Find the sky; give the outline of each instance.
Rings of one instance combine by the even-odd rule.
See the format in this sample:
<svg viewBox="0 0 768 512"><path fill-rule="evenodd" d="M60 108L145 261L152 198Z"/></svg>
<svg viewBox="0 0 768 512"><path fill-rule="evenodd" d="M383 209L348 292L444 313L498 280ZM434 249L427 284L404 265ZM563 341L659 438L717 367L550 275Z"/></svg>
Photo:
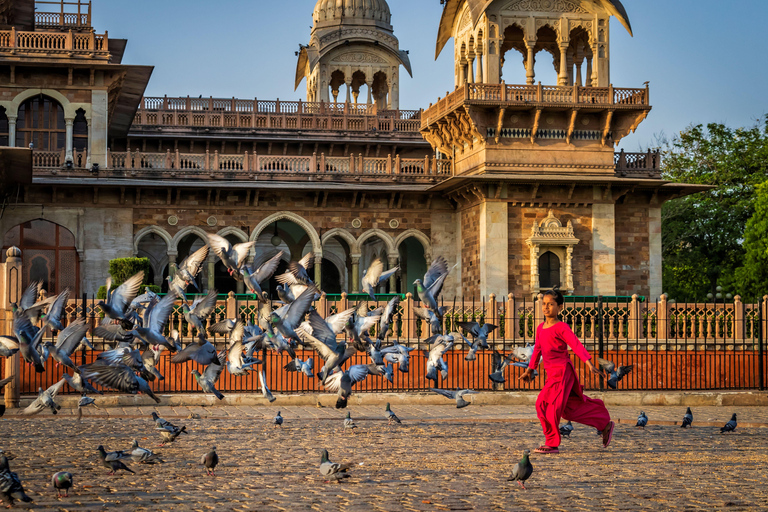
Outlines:
<svg viewBox="0 0 768 512"><path fill-rule="evenodd" d="M768 16L768 0L623 0L635 35L631 37L613 17L611 23L611 80L616 87L641 87L649 80L652 111L635 133L622 140L620 146L630 152L657 146L660 137L670 138L692 124L723 123L733 127L751 126L768 111L768 44L764 36L764 21ZM98 34L108 30L110 37L129 39L122 63L155 66L146 96L205 96L293 100L306 98L306 82L293 91L298 43L308 43L315 0L93 0L92 22ZM451 39L438 60L434 59L436 33L442 9L439 0L388 0L392 13L392 23L401 48L409 51L414 77L401 70L400 105L402 109L425 108L453 87L453 43ZM504 69L506 83L525 83L521 58L509 56ZM537 80L553 86L556 75L544 51L537 57Z"/></svg>

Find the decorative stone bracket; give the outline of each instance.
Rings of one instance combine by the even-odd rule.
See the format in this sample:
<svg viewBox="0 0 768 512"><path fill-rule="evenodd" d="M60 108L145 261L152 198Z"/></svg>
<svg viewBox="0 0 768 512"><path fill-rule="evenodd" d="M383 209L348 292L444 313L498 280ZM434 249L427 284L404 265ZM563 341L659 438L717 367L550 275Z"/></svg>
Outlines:
<svg viewBox="0 0 768 512"><path fill-rule="evenodd" d="M558 256L561 262L565 260L565 272L561 271L561 275L566 285L561 291L572 294L574 290L572 260L573 248L580 241L575 237L571 220L564 228L560 222L550 209L546 218L539 223L535 219L531 229L531 236L525 241L530 249L531 266L530 267L531 289L532 293L538 293L540 288L540 280L538 260L542 247Z"/></svg>

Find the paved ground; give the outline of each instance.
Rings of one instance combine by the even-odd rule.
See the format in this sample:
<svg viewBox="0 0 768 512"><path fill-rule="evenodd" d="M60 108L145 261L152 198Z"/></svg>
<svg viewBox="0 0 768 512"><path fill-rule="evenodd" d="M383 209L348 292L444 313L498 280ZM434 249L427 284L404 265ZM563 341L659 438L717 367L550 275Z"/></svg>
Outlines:
<svg viewBox="0 0 768 512"><path fill-rule="evenodd" d="M394 410L403 420L403 425L388 427L380 407L349 407L360 428L355 435L340 430L344 412L329 408L281 407L285 427L273 430L271 420L279 407L158 407L161 416L187 426L190 434L161 449L149 413L153 407L94 409L78 424L67 409L57 416L44 413L28 419L9 411L0 423L0 447L15 456L10 468L18 473L35 504L18 506L38 510L100 510L108 508L139 510L378 510L560 510L717 509L742 510L768 507L768 408L694 408L694 428L685 430L671 425L682 418L684 407L647 407L650 425L644 432L633 427L638 410L611 407L612 416L621 420L613 444L606 450L589 428L577 425L571 440L564 439L560 456L533 456L534 473L524 491L506 480L523 449L537 447L543 439L531 407L471 406L460 411L450 406L399 406ZM152 466L129 464L136 473L108 476L94 449L101 443L109 450L128 449L132 438L160 453L166 463ZM328 448L332 460L352 464L351 477L342 484L324 484L317 470L320 448ZM68 498L56 498L49 477L59 469L75 473L76 485ZM199 457L215 444L222 461L215 478L206 477ZM723 425L735 411L741 423L735 434L721 435L715 425ZM192 413L201 415L199 419L181 419Z"/></svg>

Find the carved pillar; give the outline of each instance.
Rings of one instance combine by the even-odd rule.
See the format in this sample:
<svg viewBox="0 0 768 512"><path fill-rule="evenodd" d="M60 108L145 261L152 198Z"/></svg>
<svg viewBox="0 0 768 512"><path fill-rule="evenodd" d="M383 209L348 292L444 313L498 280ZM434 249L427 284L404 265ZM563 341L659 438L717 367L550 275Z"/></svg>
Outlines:
<svg viewBox="0 0 768 512"><path fill-rule="evenodd" d="M177 270L177 266L176 264L178 253L175 251L168 250L167 252L169 271L169 277L174 278Z"/></svg>
<svg viewBox="0 0 768 512"><path fill-rule="evenodd" d="M360 263L359 263L361 255L357 254L355 255L351 255L350 257L352 264L352 293L360 293Z"/></svg>
<svg viewBox="0 0 768 512"><path fill-rule="evenodd" d="M212 252L208 257L207 268L208 273L207 278L207 290L206 291L215 289L215 256Z"/></svg>
<svg viewBox="0 0 768 512"><path fill-rule="evenodd" d="M467 79L468 83L474 83L474 73L473 75L474 68L474 57L470 56L469 58L468 65L468 75Z"/></svg>
<svg viewBox="0 0 768 512"><path fill-rule="evenodd" d="M586 79L586 83L585 86L589 87L593 87L592 80L592 56L587 54L586 59L586 71L585 75Z"/></svg>
<svg viewBox="0 0 768 512"><path fill-rule="evenodd" d="M314 282L318 287L322 288L322 254L315 252L314 276Z"/></svg>
<svg viewBox="0 0 768 512"><path fill-rule="evenodd" d="M8 115L9 131L9 147L16 147L16 129L17 115Z"/></svg>
<svg viewBox="0 0 768 512"><path fill-rule="evenodd" d="M599 79L598 66L599 68L598 50L599 48L596 42L592 44L592 55L590 60L591 66L591 71L590 75L591 79L591 87L599 87Z"/></svg>
<svg viewBox="0 0 768 512"><path fill-rule="evenodd" d="M572 263L573 251L573 246L568 246L566 250L566 288L569 293L573 293L574 288L573 277Z"/></svg>
<svg viewBox="0 0 768 512"><path fill-rule="evenodd" d="M567 56L568 42L559 42L560 56L560 70L558 76L558 86L568 86L568 60Z"/></svg>
<svg viewBox="0 0 768 512"><path fill-rule="evenodd" d="M345 80L346 88L346 101L347 103L351 103L351 85L352 81L351 78Z"/></svg>
<svg viewBox="0 0 768 512"><path fill-rule="evenodd" d="M367 105L371 105L372 103L372 80L368 80L366 81L367 91Z"/></svg>
<svg viewBox="0 0 768 512"><path fill-rule="evenodd" d="M535 41L526 41L527 54L526 63L526 83L529 85L534 85L535 81L535 77L534 64L535 57L534 53Z"/></svg>
<svg viewBox="0 0 768 512"><path fill-rule="evenodd" d="M480 53L477 58L478 62L477 69L477 83L484 83L483 66L483 55L484 54Z"/></svg>
<svg viewBox="0 0 768 512"><path fill-rule="evenodd" d="M530 245L530 265L531 287L531 293L538 293L540 287L539 280L538 255L539 257L539 245Z"/></svg>
<svg viewBox="0 0 768 512"><path fill-rule="evenodd" d="M73 161L73 126L74 118L65 118L65 144L66 150L65 157L65 161Z"/></svg>
<svg viewBox="0 0 768 512"><path fill-rule="evenodd" d="M388 269L392 269L396 267L398 262L399 256L397 255L388 255ZM389 293L396 293L396 273L390 276L389 283Z"/></svg>
<svg viewBox="0 0 768 512"><path fill-rule="evenodd" d="M12 328L13 316L10 306L10 302L19 303L22 292L22 251L16 247L10 247L6 253L7 258L4 266L0 266L4 270L5 274L0 282L5 282L5 289L0 291L0 295L4 296L1 306L0 312L5 315L6 332L1 334L12 335ZM14 375L15 377L5 388L5 408L18 408L20 393L20 357L18 352L12 356L5 358L5 376Z"/></svg>

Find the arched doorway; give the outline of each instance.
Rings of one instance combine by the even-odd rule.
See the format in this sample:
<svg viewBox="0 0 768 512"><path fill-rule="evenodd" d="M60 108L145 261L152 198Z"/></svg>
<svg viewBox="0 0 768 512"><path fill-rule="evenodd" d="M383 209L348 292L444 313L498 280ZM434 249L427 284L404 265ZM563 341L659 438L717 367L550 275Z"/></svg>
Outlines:
<svg viewBox="0 0 768 512"><path fill-rule="evenodd" d="M400 277L398 280L398 293L405 293L410 292L417 296L413 282L417 279L423 279L427 269L427 263L425 257L424 248L421 242L415 237L411 236L402 241L398 247L400 266Z"/></svg>
<svg viewBox="0 0 768 512"><path fill-rule="evenodd" d="M306 254L313 251L313 245L310 237L300 225L286 218L282 218L275 221L263 229L256 240L255 252L256 256L254 261L263 261L272 256L278 251L283 251L283 256L277 270L269 282L268 287L261 286L264 290L268 289L271 297L277 299L276 287L280 284L275 280L275 276L284 273L288 267L288 261L298 261ZM312 269L308 269L310 277L314 275ZM322 264L318 260L315 264Z"/></svg>
<svg viewBox="0 0 768 512"><path fill-rule="evenodd" d="M34 149L52 151L65 149L66 143L66 128L64 114L64 109L58 102L47 96L41 94L25 100L19 108L16 126L16 147L29 147L31 143Z"/></svg>
<svg viewBox="0 0 768 512"><path fill-rule="evenodd" d="M68 288L73 291L75 295L79 294L79 262L74 235L67 228L43 219L36 219L15 226L5 233L3 241L2 258L6 259L6 250L13 245L22 249L22 266L23 270L22 283L25 288L31 282L39 280L43 282L43 287L49 294L57 294Z"/></svg>
<svg viewBox="0 0 768 512"><path fill-rule="evenodd" d="M177 255L176 264L178 265L191 254L204 246L206 242L195 233L190 233L182 237L177 244ZM208 290L208 284L209 266L207 263L203 265L201 270L197 277L197 282L201 292L206 293ZM167 291L167 281L163 281L163 292ZM188 291L193 292L195 291L193 287L189 287ZM165 269L163 279L168 275Z"/></svg>
<svg viewBox="0 0 768 512"><path fill-rule="evenodd" d="M168 249L166 241L155 232L148 232L138 242L137 253L137 257L149 258L150 264L150 274L147 279L148 282L163 287L163 280L167 277L168 255Z"/></svg>
<svg viewBox="0 0 768 512"><path fill-rule="evenodd" d="M547 251L539 257L539 273L540 287L543 289L550 289L561 285L560 266L560 260L553 252Z"/></svg>

